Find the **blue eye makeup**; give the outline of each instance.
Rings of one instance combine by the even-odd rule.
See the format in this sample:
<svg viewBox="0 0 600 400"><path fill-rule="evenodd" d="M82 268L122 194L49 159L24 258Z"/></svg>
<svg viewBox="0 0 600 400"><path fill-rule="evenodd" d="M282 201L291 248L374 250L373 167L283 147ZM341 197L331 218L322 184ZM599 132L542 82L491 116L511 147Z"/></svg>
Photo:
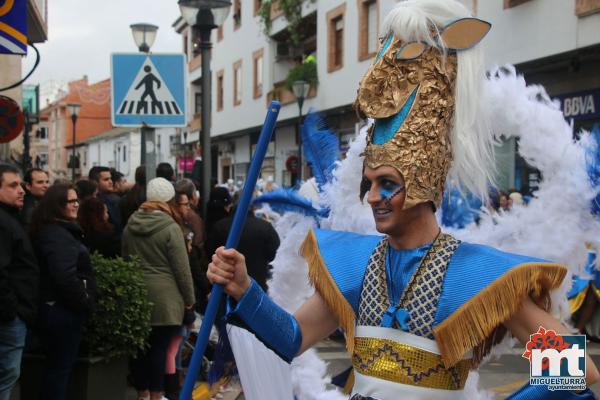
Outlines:
<svg viewBox="0 0 600 400"><path fill-rule="evenodd" d="M401 184L384 179L381 183L379 190L379 194L383 201L391 201L392 197L396 195L402 191L403 187Z"/></svg>
<svg viewBox="0 0 600 400"><path fill-rule="evenodd" d="M400 193L405 190L403 184L392 181L384 178L380 180L379 189L379 194L382 200L389 206L391 201L394 197ZM361 202L367 192L371 190L372 186L372 182L365 177L363 177L361 182L360 193Z"/></svg>

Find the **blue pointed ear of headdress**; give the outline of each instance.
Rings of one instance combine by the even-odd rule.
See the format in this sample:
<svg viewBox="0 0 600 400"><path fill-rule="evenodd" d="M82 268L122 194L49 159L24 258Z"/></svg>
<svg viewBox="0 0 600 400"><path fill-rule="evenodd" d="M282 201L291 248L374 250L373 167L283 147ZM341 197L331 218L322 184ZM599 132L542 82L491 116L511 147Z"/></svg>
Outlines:
<svg viewBox="0 0 600 400"><path fill-rule="evenodd" d="M306 161L310 163L311 169L320 190L322 190L323 185L331 181L333 171L339 156L339 141L337 136L327 125L324 119L318 113L311 109L304 119L302 132L303 150Z"/></svg>
<svg viewBox="0 0 600 400"><path fill-rule="evenodd" d="M253 200L253 204L260 204L265 203L269 205L273 211L280 213L293 212L316 218L327 216L328 210L315 208L310 200L302 196L295 189L277 189L273 191L259 196Z"/></svg>
<svg viewBox="0 0 600 400"><path fill-rule="evenodd" d="M457 51L470 49L481 41L491 29L491 23L474 17L467 17L451 21L441 30L440 37L449 50L457 50Z"/></svg>

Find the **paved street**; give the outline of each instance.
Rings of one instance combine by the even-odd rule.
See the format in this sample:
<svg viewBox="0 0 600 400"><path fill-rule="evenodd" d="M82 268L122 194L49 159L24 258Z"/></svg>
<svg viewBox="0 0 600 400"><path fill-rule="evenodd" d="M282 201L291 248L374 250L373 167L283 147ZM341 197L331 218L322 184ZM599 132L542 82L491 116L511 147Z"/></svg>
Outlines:
<svg viewBox="0 0 600 400"><path fill-rule="evenodd" d="M521 357L522 350L518 348L514 348L511 353L503 356L496 360L489 362L480 368L480 386L494 394L494 400L504 399L523 385L529 377L529 365L526 359ZM328 370L331 375L335 375L350 366L350 361L345 351L343 344L335 341L328 340L322 342L317 348L321 357L329 363ZM588 352L592 357L596 364L600 364L600 345L595 343L588 342ZM596 384L592 388L596 394L600 394L600 384Z"/></svg>
<svg viewBox="0 0 600 400"><path fill-rule="evenodd" d="M512 352L486 364L480 368L480 387L494 394L494 400L504 399L523 385L529 377L529 366L527 361L521 357L522 350L516 347ZM333 340L326 340L319 343L316 348L321 358L328 362L328 371L331 376L338 374L350 366L350 360L341 341ZM239 394L239 382L233 382L226 392L221 393L221 400L244 400L243 394ZM587 350L597 364L600 365L600 344L588 342ZM600 394L600 383L591 387L596 394ZM135 392L131 389L127 400L135 400Z"/></svg>

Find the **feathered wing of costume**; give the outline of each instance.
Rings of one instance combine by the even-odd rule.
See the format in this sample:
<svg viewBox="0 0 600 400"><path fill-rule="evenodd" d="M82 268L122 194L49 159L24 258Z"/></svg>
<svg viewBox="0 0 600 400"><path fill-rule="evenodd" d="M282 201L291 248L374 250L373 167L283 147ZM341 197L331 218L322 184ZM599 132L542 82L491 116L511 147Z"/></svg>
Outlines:
<svg viewBox="0 0 600 400"><path fill-rule="evenodd" d="M374 63L362 80L357 102L358 110L375 121L352 143L346 159L333 171L333 181L323 186L316 207L329 209L329 217L318 219L294 213L285 214L275 224L283 242L275 260L270 296L290 313L312 294L314 285L346 331L348 348L360 379L353 389L354 397L392 398L401 392L406 399L476 398L476 374L468 370L479 363L506 334L502 324L518 309L521 299L529 295L542 307L550 307L548 292L552 292L553 306L565 317L568 312L564 299L570 283L566 267L532 257L541 257L569 266L573 272L581 272L587 257L585 242L600 237L597 221L590 217L589 204L597 192L587 175L585 157L586 139L574 144L570 130L557 107L540 87L526 85L510 66L497 70L479 87L472 73L480 68L476 43L486 32L486 23L472 18L454 1L430 0L401 2L385 21L388 35ZM481 215L480 225L461 229L443 228L457 238L446 235L435 247L450 253L435 312L424 333L409 319L408 329L391 319L393 326L382 327L364 320L365 289L355 284L370 280L374 287L370 298L375 304L386 303L377 297L380 280L369 277L368 270L376 267L385 245L375 231L370 208L360 202L357 193L364 165L374 168L384 164L396 168L406 180L407 208L426 201L440 207L447 175L461 187L484 198L489 179L493 174L491 153L494 136L520 137L519 153L545 177L528 207L515 207L512 212L493 216ZM292 380L296 397L309 399L336 395L324 390L323 364L310 351L292 362ZM280 338L270 339L268 333L256 332L260 339L274 348ZM311 232L301 248L299 244L306 231L318 225L330 231ZM286 326L291 342L298 339L293 321ZM466 26L478 35L462 42ZM277 353L291 359L294 347ZM391 367L387 370L375 361L381 358ZM306 263L298 256L299 248L308 261L308 280ZM419 308L418 300L408 305ZM493 117L493 126L484 123ZM249 301L258 298L255 291Z"/></svg>

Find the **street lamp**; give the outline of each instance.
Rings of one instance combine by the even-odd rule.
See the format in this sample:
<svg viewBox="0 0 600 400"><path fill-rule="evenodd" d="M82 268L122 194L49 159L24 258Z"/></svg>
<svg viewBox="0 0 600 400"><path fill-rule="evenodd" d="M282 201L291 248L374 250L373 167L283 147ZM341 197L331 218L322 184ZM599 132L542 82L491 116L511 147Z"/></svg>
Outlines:
<svg viewBox="0 0 600 400"><path fill-rule="evenodd" d="M134 40L134 41L140 52L148 53L155 40L157 34L158 26L150 24L144 23L131 24L130 26Z"/></svg>
<svg viewBox="0 0 600 400"><path fill-rule="evenodd" d="M297 135L299 143L298 161L299 169L299 179L302 180L303 176L302 151L302 109L305 98L307 97L310 89L310 84L303 80L299 80L292 83L292 90L297 100L299 111L298 121L297 128Z"/></svg>
<svg viewBox="0 0 600 400"><path fill-rule="evenodd" d="M178 3L182 17L192 29L192 38L200 38L199 46L201 50L201 64L202 88L201 117L202 147L202 192L201 197L203 205L204 214L206 215L206 207L211 187L211 145L210 132L211 86L210 63L210 50L212 46L210 39L212 29L220 27L228 15L231 7L231 1L227 0L179 0Z"/></svg>
<svg viewBox="0 0 600 400"><path fill-rule="evenodd" d="M72 123L72 148L71 163L72 177L72 181L74 184L76 175L75 173L76 163L76 124L80 110L81 104L77 103L68 103L67 106L71 117Z"/></svg>
<svg viewBox="0 0 600 400"><path fill-rule="evenodd" d="M146 177L147 181L151 180L155 175L155 166L156 162L155 157L154 143L155 137L155 129L144 124L140 129L141 143L141 151L140 164L145 166ZM134 41L140 52L144 53L148 53L156 38L158 26L146 23L139 23L130 25ZM148 160L147 149L147 143L148 138L151 142L151 155L150 160Z"/></svg>

